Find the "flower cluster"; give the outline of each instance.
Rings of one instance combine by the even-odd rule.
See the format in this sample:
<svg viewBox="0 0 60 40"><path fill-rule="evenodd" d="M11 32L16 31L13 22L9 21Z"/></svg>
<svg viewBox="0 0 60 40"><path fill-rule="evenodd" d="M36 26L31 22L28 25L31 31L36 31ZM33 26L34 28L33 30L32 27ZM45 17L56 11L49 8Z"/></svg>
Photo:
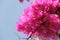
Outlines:
<svg viewBox="0 0 60 40"><path fill-rule="evenodd" d="M33 34L31 36L35 37L35 36L39 37L48 38L57 38L58 36L58 32L60 29L60 1L58 0L35 0L35 2L33 2L30 6L25 9L23 14L20 18L16 25L16 29L20 32L24 32L22 33L29 35L31 33Z"/></svg>

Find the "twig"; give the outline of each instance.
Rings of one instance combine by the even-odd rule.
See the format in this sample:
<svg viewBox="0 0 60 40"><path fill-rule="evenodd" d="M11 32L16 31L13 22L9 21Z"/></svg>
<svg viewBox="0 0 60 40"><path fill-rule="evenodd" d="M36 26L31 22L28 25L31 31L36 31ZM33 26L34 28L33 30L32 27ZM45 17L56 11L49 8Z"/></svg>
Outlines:
<svg viewBox="0 0 60 40"><path fill-rule="evenodd" d="M30 39L32 35L38 30L39 30L40 26L44 24L46 21L44 22L41 24L39 24L41 25L37 27L34 32L30 33L32 34L26 39L29 40L29 37Z"/></svg>

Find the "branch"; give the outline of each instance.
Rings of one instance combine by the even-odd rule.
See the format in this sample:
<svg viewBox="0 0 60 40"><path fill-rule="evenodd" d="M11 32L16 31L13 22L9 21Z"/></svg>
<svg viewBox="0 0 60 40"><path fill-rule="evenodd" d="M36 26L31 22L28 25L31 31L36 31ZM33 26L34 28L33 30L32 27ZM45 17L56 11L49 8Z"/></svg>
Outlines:
<svg viewBox="0 0 60 40"><path fill-rule="evenodd" d="M29 37L30 39L32 35L38 30L39 30L40 26L44 24L46 21L44 22L37 27L34 32L32 31L31 35L26 39L29 40Z"/></svg>

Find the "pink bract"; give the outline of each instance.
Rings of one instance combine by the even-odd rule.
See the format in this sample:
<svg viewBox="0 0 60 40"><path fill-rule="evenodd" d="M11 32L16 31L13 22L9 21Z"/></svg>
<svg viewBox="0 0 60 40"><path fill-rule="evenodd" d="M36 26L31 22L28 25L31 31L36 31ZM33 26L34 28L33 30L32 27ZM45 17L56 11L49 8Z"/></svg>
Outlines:
<svg viewBox="0 0 60 40"><path fill-rule="evenodd" d="M24 0L18 0L22 3L23 3Z"/></svg>
<svg viewBox="0 0 60 40"><path fill-rule="evenodd" d="M25 1L23 0L19 0L19 2L23 3ZM31 0L26 0L28 2Z"/></svg>
<svg viewBox="0 0 60 40"><path fill-rule="evenodd" d="M20 32L24 32L23 33L28 35L32 32L37 31L31 36L35 37L36 36L46 38L57 38L58 36L58 32L60 29L60 5L58 4L60 4L59 0L45 0L47 1L43 0L37 0L30 5L30 6L25 9L23 14L20 18L16 25L16 29ZM35 29L38 28L37 30Z"/></svg>

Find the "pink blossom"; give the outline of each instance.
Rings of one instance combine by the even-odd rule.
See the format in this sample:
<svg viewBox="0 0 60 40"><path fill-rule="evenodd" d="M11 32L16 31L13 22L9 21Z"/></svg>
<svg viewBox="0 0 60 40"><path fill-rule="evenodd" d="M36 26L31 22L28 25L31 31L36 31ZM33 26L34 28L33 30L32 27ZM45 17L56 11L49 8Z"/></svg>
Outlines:
<svg viewBox="0 0 60 40"><path fill-rule="evenodd" d="M24 0L18 0L22 3L23 3Z"/></svg>
<svg viewBox="0 0 60 40"><path fill-rule="evenodd" d="M25 1L23 0L18 0L22 3ZM31 0L26 0L28 2Z"/></svg>
<svg viewBox="0 0 60 40"><path fill-rule="evenodd" d="M49 38L47 39L52 38L57 38L58 36L58 30L60 30L60 9L59 0L45 0L47 1L43 0L36 0L36 2L33 2L30 6L25 9L23 14L20 18L16 25L16 29L20 32L24 32L22 33L29 35L31 32L32 34L33 37L38 36L38 37Z"/></svg>

